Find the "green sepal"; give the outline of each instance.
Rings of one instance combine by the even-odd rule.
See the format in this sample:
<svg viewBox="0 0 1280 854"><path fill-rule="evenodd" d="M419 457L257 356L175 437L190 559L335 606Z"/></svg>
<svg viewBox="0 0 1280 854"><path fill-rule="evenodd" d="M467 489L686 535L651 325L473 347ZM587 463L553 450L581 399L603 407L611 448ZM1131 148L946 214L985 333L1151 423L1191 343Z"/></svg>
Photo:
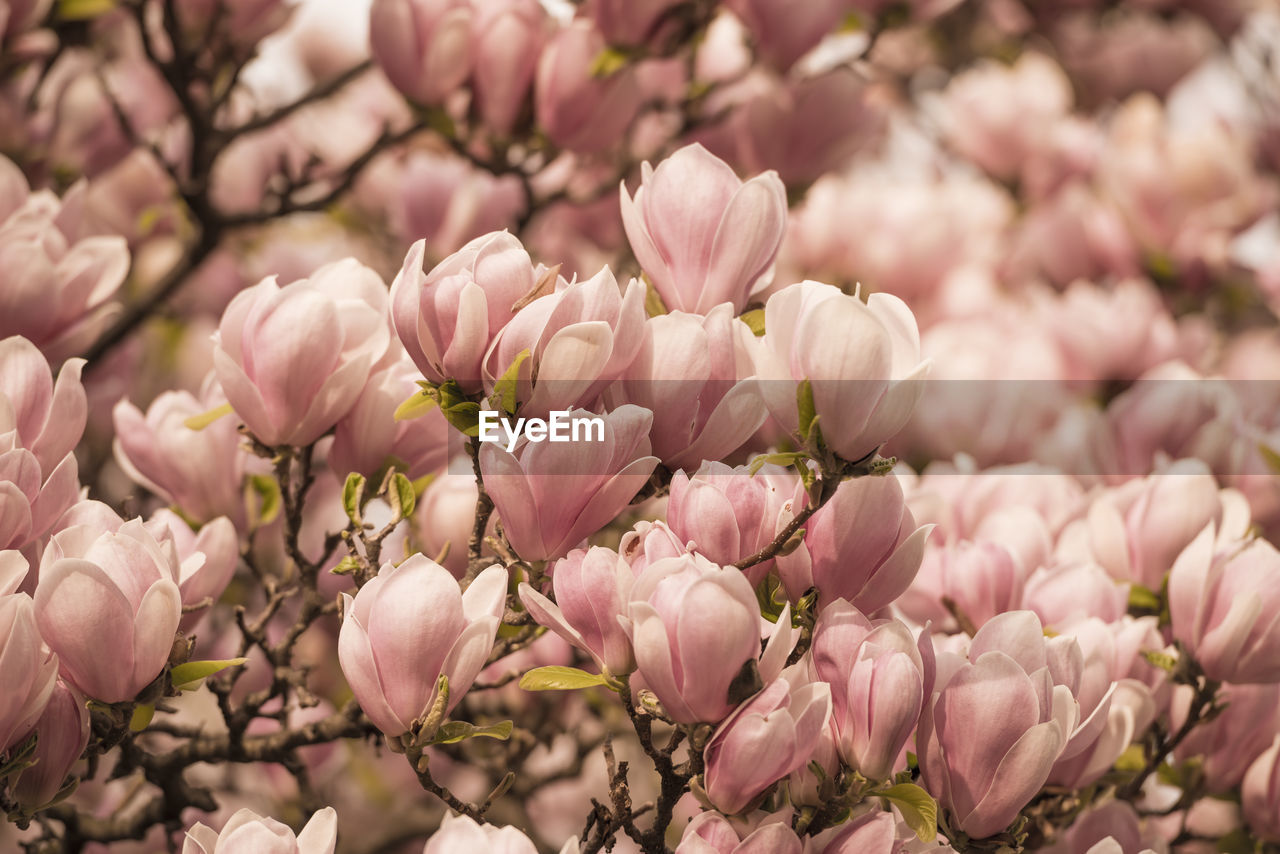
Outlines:
<svg viewBox="0 0 1280 854"><path fill-rule="evenodd" d="M738 319L748 326L755 337L760 337L764 335L766 330L765 325L765 314L764 309L755 309L742 313Z"/></svg>
<svg viewBox="0 0 1280 854"><path fill-rule="evenodd" d="M58 18L64 21L86 21L94 19L106 14L116 8L117 4L116 0L59 0L57 11Z"/></svg>

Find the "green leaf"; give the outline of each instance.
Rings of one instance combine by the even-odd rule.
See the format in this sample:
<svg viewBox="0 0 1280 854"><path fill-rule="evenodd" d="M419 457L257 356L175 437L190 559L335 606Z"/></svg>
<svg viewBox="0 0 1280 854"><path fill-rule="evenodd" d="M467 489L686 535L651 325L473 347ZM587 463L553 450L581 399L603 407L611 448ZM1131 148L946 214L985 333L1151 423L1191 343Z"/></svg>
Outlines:
<svg viewBox="0 0 1280 854"><path fill-rule="evenodd" d="M628 55L618 48L607 47L594 58L589 68L589 73L592 77L599 78L609 77L622 69L628 62Z"/></svg>
<svg viewBox="0 0 1280 854"><path fill-rule="evenodd" d="M799 435L807 441L813 422L817 415L812 386L810 380L806 379L797 383L796 394L797 408L799 420Z"/></svg>
<svg viewBox="0 0 1280 854"><path fill-rule="evenodd" d="M429 390L425 389L414 393L397 407L394 413L394 420L398 422L416 419L425 415L438 405L438 400Z"/></svg>
<svg viewBox="0 0 1280 854"><path fill-rule="evenodd" d="M765 464L773 464L785 467L793 465L809 457L805 452L782 452L780 453L762 454L753 458L749 465L749 473L755 475Z"/></svg>
<svg viewBox="0 0 1280 854"><path fill-rule="evenodd" d="M1264 460L1274 473L1280 474L1280 452L1264 443L1260 443L1258 449Z"/></svg>
<svg viewBox="0 0 1280 854"><path fill-rule="evenodd" d="M502 411L509 415L514 415L517 405L517 382L522 364L531 357L531 351L526 347L518 353L511 364L496 382L490 400L496 402Z"/></svg>
<svg viewBox="0 0 1280 854"><path fill-rule="evenodd" d="M1160 596L1153 591L1139 584L1131 584L1128 599L1128 608L1158 612L1161 607Z"/></svg>
<svg viewBox="0 0 1280 854"><path fill-rule="evenodd" d="M273 477L263 474L254 474L249 477L248 484L250 493L258 498L257 516L259 525L268 525L277 518L281 507L281 495L279 486Z"/></svg>
<svg viewBox="0 0 1280 854"><path fill-rule="evenodd" d="M354 472L348 475L344 484L342 496L342 505L350 521L359 527L362 523L360 510L367 479L361 474Z"/></svg>
<svg viewBox="0 0 1280 854"><path fill-rule="evenodd" d="M436 737L433 741L434 744L450 744L474 737L486 737L504 741L510 738L513 731L513 721L507 720L490 726L478 727L470 723L459 721L450 721L443 724L439 729Z"/></svg>
<svg viewBox="0 0 1280 854"><path fill-rule="evenodd" d="M155 708L154 704L140 704L134 710L129 725L131 732L140 732L146 729L154 717L155 712Z"/></svg>
<svg viewBox="0 0 1280 854"><path fill-rule="evenodd" d="M1142 650L1141 654L1146 661L1152 665L1168 672L1172 672L1178 664L1178 657L1160 651L1152 650Z"/></svg>
<svg viewBox="0 0 1280 854"><path fill-rule="evenodd" d="M1130 744L1114 762L1114 768L1118 771L1125 773L1138 773L1146 766L1146 759L1142 746L1138 744Z"/></svg>
<svg viewBox="0 0 1280 854"><path fill-rule="evenodd" d="M669 313L668 309L657 290L646 278L645 281L646 288L645 305L646 316L653 317L664 315Z"/></svg>
<svg viewBox="0 0 1280 854"><path fill-rule="evenodd" d="M519 687L528 691L553 690L574 690L604 685L606 681L602 674L592 674L577 668L553 665L536 668L525 673L519 681Z"/></svg>
<svg viewBox="0 0 1280 854"><path fill-rule="evenodd" d="M191 690L198 686L200 681L227 668L241 665L246 662L248 658L235 658L224 660L211 660L187 662L173 667L170 673L170 679L175 688L179 690Z"/></svg>
<svg viewBox="0 0 1280 854"><path fill-rule="evenodd" d="M914 784L905 783L892 786L875 794L892 802L900 811L904 819L922 842L933 842L937 836L937 805L931 796L922 788Z"/></svg>
<svg viewBox="0 0 1280 854"><path fill-rule="evenodd" d="M360 569L360 563L353 557L349 555L340 560L338 564L331 570L331 574L344 575L352 574Z"/></svg>
<svg viewBox="0 0 1280 854"><path fill-rule="evenodd" d="M479 416L480 408L479 404L471 401L463 401L447 408L442 409L444 416L449 423L465 435L474 437L479 435Z"/></svg>
<svg viewBox="0 0 1280 854"><path fill-rule="evenodd" d="M201 431L224 416L232 414L234 410L229 402L198 415L192 416L184 420L184 426L195 431Z"/></svg>
<svg viewBox="0 0 1280 854"><path fill-rule="evenodd" d="M392 510L396 517L402 519L410 517L414 511L416 500L413 484L404 474L397 472L391 478L387 497L391 505Z"/></svg>
<svg viewBox="0 0 1280 854"><path fill-rule="evenodd" d="M747 325L755 337L760 337L765 334L765 314L764 309L755 309L744 313L737 318Z"/></svg>
<svg viewBox="0 0 1280 854"><path fill-rule="evenodd" d="M84 21L96 18L113 10L117 5L116 0L60 0L58 7L58 17L65 21Z"/></svg>

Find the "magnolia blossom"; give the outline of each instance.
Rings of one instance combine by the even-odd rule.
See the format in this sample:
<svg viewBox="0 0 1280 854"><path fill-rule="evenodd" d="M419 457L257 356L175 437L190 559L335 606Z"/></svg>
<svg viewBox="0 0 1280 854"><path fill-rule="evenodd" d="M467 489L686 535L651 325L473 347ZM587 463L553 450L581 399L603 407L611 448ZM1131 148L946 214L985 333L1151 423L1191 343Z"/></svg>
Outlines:
<svg viewBox="0 0 1280 854"><path fill-rule="evenodd" d="M475 6L472 31L475 66L472 78L472 88L480 115L489 128L501 136L512 132L533 81L537 63L548 33L547 14L538 0L499 0Z"/></svg>
<svg viewBox="0 0 1280 854"><path fill-rule="evenodd" d="M172 540L159 541L144 526L140 518L121 524L116 532L91 525L74 525L56 534L43 554L35 597L36 618L45 641L58 653L62 676L87 696L105 703L128 702L164 671L181 618L180 563Z"/></svg>
<svg viewBox="0 0 1280 854"><path fill-rule="evenodd" d="M423 850L423 854L468 854L482 851L494 854L537 854L539 848L524 834L514 826L498 827L490 823L480 824L470 817L446 812L439 829L431 836ZM578 854L578 839L572 836L559 850L559 854Z"/></svg>
<svg viewBox="0 0 1280 854"><path fill-rule="evenodd" d="M0 580L0 640L0 679L6 687L0 694L0 754L29 734L49 703L54 691L58 672L58 660L41 639L30 596L12 591L17 585L16 580L11 584Z"/></svg>
<svg viewBox="0 0 1280 854"><path fill-rule="evenodd" d="M482 389L481 365L495 335L513 318L521 300L531 295L537 282L530 258L518 239L505 232L496 232L475 238L426 273L423 268L426 250L425 240L414 242L391 288L391 311L394 328L410 357L429 381L440 383L454 379L466 393Z"/></svg>
<svg viewBox="0 0 1280 854"><path fill-rule="evenodd" d="M554 292L541 295L519 310L513 319L498 333L484 361L485 389L492 392L498 379L504 377L526 350L529 357L520 362L516 375L516 395L521 415L544 417L552 410L591 406L609 384L625 375L640 351L645 333L643 284L633 278L623 291L607 266L589 279L567 283L560 280Z"/></svg>
<svg viewBox="0 0 1280 854"><path fill-rule="evenodd" d="M1280 681L1280 589L1275 582L1280 570L1280 553L1270 542L1261 538L1242 543L1232 543L1223 550L1215 550L1215 527L1210 523L1178 557L1169 575L1168 596L1174 637L1181 641L1210 678L1240 683L1269 683Z"/></svg>
<svg viewBox="0 0 1280 854"><path fill-rule="evenodd" d="M934 650L925 632L917 643L903 623L887 620L870 621L842 598L822 609L814 630L811 651L812 668L815 676L832 686L833 723L842 760L870 780L889 779L899 754L914 729L923 707L932 695L934 676Z"/></svg>
<svg viewBox="0 0 1280 854"><path fill-rule="evenodd" d="M808 281L783 288L768 299L765 310L765 352L761 354L757 372L771 416L793 434L799 430L795 384L809 380L823 440L838 456L853 462L872 454L905 424L923 390L922 378L928 373L929 363L921 361L918 331L914 317L903 301L887 294L873 293L866 303L829 285Z"/></svg>
<svg viewBox="0 0 1280 854"><path fill-rule="evenodd" d="M535 87L535 110L538 123L555 143L575 152L590 153L608 148L621 138L640 108L641 92L633 67L629 64L619 70L601 75L592 74L592 65L606 47L603 37L586 21L578 21L558 31L543 50L536 74Z"/></svg>
<svg viewBox="0 0 1280 854"><path fill-rule="evenodd" d="M386 291L378 275L351 258L321 267L309 277L280 288L273 276L237 295L226 308L215 336L214 363L218 381L235 411L258 439L269 445L309 445L351 410L376 363L382 358L389 344L389 329L385 317Z"/></svg>
<svg viewBox="0 0 1280 854"><path fill-rule="evenodd" d="M471 5L464 0L374 0L370 10L370 43L373 57L392 84L409 98L423 105L438 104L467 78L472 63L472 47L470 27Z"/></svg>
<svg viewBox="0 0 1280 854"><path fill-rule="evenodd" d="M760 345L747 326L735 320L729 304L722 303L701 316L676 311L650 319L645 325L644 339L634 360L608 398L645 406L655 414L650 436L655 454L671 470L725 458L742 446L769 416L755 379L753 353Z"/></svg>
<svg viewBox="0 0 1280 854"><path fill-rule="evenodd" d="M733 467L708 459L691 477L680 470L672 477L666 521L679 540L692 543L695 550L716 563L728 565L753 555L765 548L796 514L805 501L803 485L797 477L776 466L766 465L752 475L746 466ZM759 582L775 565L771 558L744 570L753 584Z"/></svg>
<svg viewBox="0 0 1280 854"><path fill-rule="evenodd" d="M38 808L52 802L63 787L69 773L86 748L90 734L90 717L85 699L74 689L59 680L33 729L38 738L33 756L35 764L21 771L13 788L13 795L18 802L27 808Z"/></svg>
<svg viewBox="0 0 1280 854"><path fill-rule="evenodd" d="M176 505L190 518L202 522L225 515L241 528L246 523L243 481L247 456L240 446L241 437L232 418L221 418L197 430L187 426L187 421L224 405L226 400L211 374L199 398L183 390L164 392L153 401L144 414L128 400L120 399L111 412L115 430L114 449L116 461L134 481Z"/></svg>
<svg viewBox="0 0 1280 854"><path fill-rule="evenodd" d="M787 208L785 187L772 170L742 183L727 164L696 143L678 150L653 168L643 163L641 185L631 197L623 184L620 189L623 224L634 253L668 309L705 315L721 303L730 302L735 313L740 312L760 280L768 275L784 234Z"/></svg>
<svg viewBox="0 0 1280 854"><path fill-rule="evenodd" d="M422 554L415 554L399 565L384 564L376 577L365 584L355 596L343 593L344 618L338 641L339 664L366 715L391 738L412 730L414 722L426 715L436 700L440 675L449 678L449 698L446 712L456 706L486 663L505 607L506 570L496 565L483 570L463 594L449 572Z"/></svg>
<svg viewBox="0 0 1280 854"><path fill-rule="evenodd" d="M704 752L706 765L705 786L708 798L716 807L729 814L741 812L770 785L804 765L812 754L831 712L831 688L822 682L794 685L781 676L733 712L714 733Z"/></svg>
<svg viewBox="0 0 1280 854"><path fill-rule="evenodd" d="M1242 785L1242 809L1246 822L1258 838L1270 841L1280 841L1280 735L1270 747L1255 760L1246 772Z"/></svg>
<svg viewBox="0 0 1280 854"><path fill-rule="evenodd" d="M337 813L332 807L325 807L312 816L300 833L296 835L289 827L274 819L260 816L247 808L236 811L219 832L201 823L197 823L188 830L181 854L236 854L249 851L277 854L334 854L337 838Z"/></svg>
<svg viewBox="0 0 1280 854"><path fill-rule="evenodd" d="M921 716L917 747L924 786L951 815L952 826L977 839L1001 832L1043 786L1052 768L1078 727L1079 707L1073 695L1073 685L1057 681L1065 677L1068 683L1077 680L1081 651L1069 637L1046 642L1036 618L1028 612L1012 612L992 620L975 635L966 662L947 661L948 678L939 680L939 688Z"/></svg>
<svg viewBox="0 0 1280 854"><path fill-rule="evenodd" d="M730 688L745 668L756 668L763 682L772 682L779 674L799 634L790 627L789 606L769 629L766 647L761 653L761 619L755 594L745 576L736 569L720 567L694 554L662 559L650 564L633 585L627 622L639 672L672 719L680 723L717 722L725 718L741 698L730 697Z"/></svg>
<svg viewBox="0 0 1280 854"><path fill-rule="evenodd" d="M0 291L0 336L23 335L55 361L82 352L118 313L118 305L109 301L123 283L131 262L124 238L117 236L79 237L77 226L79 213L69 194L66 206L47 190L29 194L25 178L13 163L0 154L0 267L6 270L5 286Z"/></svg>
<svg viewBox="0 0 1280 854"><path fill-rule="evenodd" d="M599 546L585 550L576 550L554 563L550 570L555 598L554 603L526 583L520 583L519 592L521 600L537 622L550 628L570 643L592 656L599 667L618 677L631 672L635 666L630 639L617 618L626 614L635 575L631 566L616 552Z"/></svg>
<svg viewBox="0 0 1280 854"><path fill-rule="evenodd" d="M561 442L528 442L513 455L493 441L481 445L480 466L484 484L498 512L512 547L524 560L545 560L560 557L615 518L647 481L659 461L648 453L649 411L628 404L600 417L604 424L603 441ZM590 417L584 410L574 410L569 417Z"/></svg>
<svg viewBox="0 0 1280 854"><path fill-rule="evenodd" d="M765 821L754 829L741 832L723 816L713 811L704 811L695 816L685 828L680 844L676 847L676 854L801 854L803 847L800 839L786 821Z"/></svg>

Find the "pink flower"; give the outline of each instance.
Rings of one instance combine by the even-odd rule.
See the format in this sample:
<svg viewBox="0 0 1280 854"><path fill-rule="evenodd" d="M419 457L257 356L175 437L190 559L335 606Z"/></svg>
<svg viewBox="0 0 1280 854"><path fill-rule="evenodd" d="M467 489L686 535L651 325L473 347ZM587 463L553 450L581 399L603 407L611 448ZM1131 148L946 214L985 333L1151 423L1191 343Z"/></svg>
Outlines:
<svg viewBox="0 0 1280 854"><path fill-rule="evenodd" d="M482 851L491 854L537 854L538 849L528 837L514 826L498 827L492 824L480 824L469 817L446 812L439 829L431 836L423 850L423 854L469 854ZM577 854L579 841L575 837L568 840L560 850L560 854Z"/></svg>
<svg viewBox="0 0 1280 854"><path fill-rule="evenodd" d="M447 554L439 562L457 578L461 580L467 569L469 540L473 529L478 491L473 473L457 473L463 465L470 469L470 460L458 459L451 463L448 469L431 481L416 504L414 538L423 553L436 559L447 548Z"/></svg>
<svg viewBox="0 0 1280 854"><path fill-rule="evenodd" d="M832 703L830 686L820 681L793 686L784 675L778 678L732 713L717 729L705 749L705 788L710 802L723 812L730 814L742 812L773 783L787 776L808 761L830 716Z"/></svg>
<svg viewBox="0 0 1280 854"><path fill-rule="evenodd" d="M1088 525L1091 550L1098 562L1117 579L1135 581L1150 590L1159 590L1174 561L1211 522L1223 520L1223 506L1216 481L1203 461L1188 459L1168 465L1147 478L1131 481L1095 500L1088 509Z"/></svg>
<svg viewBox="0 0 1280 854"><path fill-rule="evenodd" d="M494 441L481 444L480 463L483 481L497 510L512 548L525 560L546 560L560 557L615 518L645 484L658 462L657 458L649 455L648 430L652 414L638 406L625 405L604 416L594 416L584 410L572 410L569 419L599 417L603 423L603 441L560 442L528 442L513 455Z"/></svg>
<svg viewBox="0 0 1280 854"><path fill-rule="evenodd" d="M233 418L222 418L197 431L186 426L187 419L203 414L223 404L225 399L211 374L199 398L185 391L165 391L152 402L145 414L123 398L111 410L115 430L114 449L117 462L131 479L180 508L189 517L201 522L225 515L242 528L245 524L245 501L243 489L246 455L240 446L241 438Z"/></svg>
<svg viewBox="0 0 1280 854"><path fill-rule="evenodd" d="M232 579L239 560L239 539L235 528L229 519L220 517L202 525L197 532L178 515L166 509L160 509L147 521L146 526L158 542L172 541L181 562L178 581L184 612L180 625L182 632L189 633L197 625L208 607L220 597Z"/></svg>
<svg viewBox="0 0 1280 854"><path fill-rule="evenodd" d="M535 271L527 253L516 238L505 232L495 232L474 239L428 272L424 273L425 241L414 242L391 289L392 317L397 334L411 358L429 381L440 383L454 379L466 393L481 390L481 364L495 335L513 319L519 301L530 294L536 284Z"/></svg>
<svg viewBox="0 0 1280 854"><path fill-rule="evenodd" d="M0 291L0 337L23 335L54 361L82 352L101 332L119 310L117 305L108 302L123 282L129 268L129 255L124 239L117 236L79 238L72 227L74 214L47 190L25 196L26 182L12 163L0 155L0 181L10 181L25 197L19 207L10 211L0 210L0 268L6 270L5 286Z"/></svg>
<svg viewBox="0 0 1280 854"><path fill-rule="evenodd" d="M802 854L802 842L786 821L767 821L742 836L729 821L717 812L705 811L695 816L685 828L680 844L676 847L676 854Z"/></svg>
<svg viewBox="0 0 1280 854"><path fill-rule="evenodd" d="M7 592L0 596L0 679L6 687L0 694L0 755L26 737L44 712L54 691L58 672L58 658L41 639L31 598L24 593ZM15 583L0 590L17 588Z"/></svg>
<svg viewBox="0 0 1280 854"><path fill-rule="evenodd" d="M1271 841L1280 841L1280 735L1251 765L1244 776L1241 789L1242 809L1246 823L1259 839Z"/></svg>
<svg viewBox="0 0 1280 854"><path fill-rule="evenodd" d="M1280 683L1224 685L1218 693L1219 705L1226 707L1215 718L1196 727L1174 752L1177 762L1183 762L1193 757L1200 757L1206 790L1212 793L1225 793L1239 786L1252 762L1266 751L1280 728ZM1170 707L1170 722L1173 727L1180 727L1185 720L1192 693L1186 686L1178 686Z"/></svg>
<svg viewBox="0 0 1280 854"><path fill-rule="evenodd" d="M607 266L589 279L565 284L562 279L554 293L542 295L527 305L498 333L484 361L485 388L490 391L523 351L528 350L530 355L518 369L516 393L521 415L545 417L552 410L592 405L608 385L624 375L638 356L645 335L644 288L638 279L632 279L623 291Z"/></svg>
<svg viewBox="0 0 1280 854"><path fill-rule="evenodd" d="M622 535L618 548L619 553L632 568L637 576L650 565L661 559L680 556L689 552L684 541L679 537L662 521L652 522L643 519L631 530Z"/></svg>
<svg viewBox="0 0 1280 854"><path fill-rule="evenodd" d="M1071 675L1070 649L1074 649L1077 668L1081 652L1069 638L1053 645L1052 656L1035 617L1025 611L1000 616L975 634L967 662L939 662L939 687L921 717L917 741L923 785L950 814L952 826L977 839L1002 832L1040 789L1077 726L1079 709L1069 684L1056 684L1055 675Z"/></svg>
<svg viewBox="0 0 1280 854"><path fill-rule="evenodd" d="M470 24L472 9L467 0L374 0L370 12L370 41L373 57L392 84L408 98L422 105L437 105L465 81L472 67L472 50Z"/></svg>
<svg viewBox="0 0 1280 854"><path fill-rule="evenodd" d="M622 218L629 241L642 267L668 309L707 315L719 303L730 302L735 314L744 308L752 291L770 272L785 231L787 207L785 189L775 172L769 171L742 183L727 164L696 143L677 150L654 169L646 162L642 168L642 182L632 198L626 191L625 182L620 188Z"/></svg>
<svg viewBox="0 0 1280 854"><path fill-rule="evenodd" d="M13 446L15 433L0 433L0 549L23 548L41 539L76 500L79 489L76 462L73 454L68 454L47 478L42 476L41 468L34 455L25 449Z"/></svg>
<svg viewBox="0 0 1280 854"><path fill-rule="evenodd" d="M539 57L547 37L547 14L537 0L500 0L476 6L472 34L475 65L472 77L472 88L480 115L487 127L500 136L509 136L519 118L533 80Z"/></svg>
<svg viewBox="0 0 1280 854"><path fill-rule="evenodd" d="M16 430L16 445L32 452L44 473L51 473L79 443L87 418L87 402L80 376L85 360L74 358L64 362L54 382L49 363L30 341L22 337L14 336L0 340L0 434Z"/></svg>
<svg viewBox="0 0 1280 854"><path fill-rule="evenodd" d="M21 771L12 790L14 798L25 807L32 809L42 807L53 801L63 787L67 777L87 746L90 733L90 718L86 702L80 694L59 679L44 710L34 728L37 735L37 744L32 758L36 760L35 764Z"/></svg>
<svg viewBox="0 0 1280 854"><path fill-rule="evenodd" d="M929 370L929 362L921 360L919 338L914 315L899 298L880 293L872 294L867 303L832 286L814 282L804 282L782 289L769 298L765 310L765 352L761 354L757 372L770 413L787 431L798 431L796 383L807 379L811 383L815 407L824 441L838 456L855 462L873 453L904 426L923 390L922 380Z"/></svg>
<svg viewBox="0 0 1280 854"><path fill-rule="evenodd" d="M693 543L696 551L718 564L728 565L755 554L771 543L777 534L794 516L805 502L803 486L797 477L776 466L766 466L753 475L746 466L732 467L710 460L701 465L692 477L679 470L672 479L667 510L667 523L680 541ZM758 583L775 564L770 560L744 570L753 584Z"/></svg>
<svg viewBox="0 0 1280 854"><path fill-rule="evenodd" d="M397 422L394 417L397 407L420 389L416 382L419 369L407 358L401 358L388 367L373 374L349 413L337 423L328 461L331 468L338 474L357 472L374 479L390 465L413 480L436 473L446 465L450 451L450 428L439 409L433 409L421 418Z"/></svg>
<svg viewBox="0 0 1280 854"><path fill-rule="evenodd" d="M896 476L883 477L861 477L842 482L829 502L810 517L802 545L790 555L778 558L778 572L789 596L794 602L811 586L817 586L821 605L843 598L869 614L891 603L910 586L921 564L932 525L918 527L906 505Z"/></svg>
<svg viewBox="0 0 1280 854"><path fill-rule="evenodd" d="M537 622L549 628L567 641L590 655L602 670L616 676L622 676L636 669L630 639L617 618L626 615L635 576L631 567L618 553L606 548L594 547L587 550L575 550L553 564L550 571L555 599L554 603L525 582L518 588L521 600Z"/></svg>
<svg viewBox="0 0 1280 854"><path fill-rule="evenodd" d="M655 453L669 469L695 466L703 461L726 458L744 444L764 422L768 414L755 379L752 353L760 346L746 325L734 320L730 305L723 303L701 316L678 311L648 319L638 354L617 385L612 388L607 399L641 405L655 413L651 437Z"/></svg>
<svg viewBox="0 0 1280 854"><path fill-rule="evenodd" d="M354 598L344 592L344 618L339 637L339 662L357 700L371 720L388 736L394 737L411 730L415 721L428 713L436 699L439 676L449 677L448 712L461 700L488 659L504 609L507 574L500 565L484 569L463 594L449 572L422 554L415 554L399 565L384 564L376 577L363 586Z"/></svg>
<svg viewBox="0 0 1280 854"><path fill-rule="evenodd" d="M870 621L846 601L839 598L821 610L814 632L811 653L814 676L831 685L836 744L844 762L870 780L888 780L899 755L915 727L924 704L932 697L934 674L934 651L926 629L918 642L903 623L892 620Z"/></svg>
<svg viewBox="0 0 1280 854"><path fill-rule="evenodd" d="M742 20L762 58L780 71L785 71L830 33L834 32L848 11L849 3L844 0L818 0L797 6L778 0L732 0L727 5Z"/></svg>
<svg viewBox="0 0 1280 854"><path fill-rule="evenodd" d="M1215 549L1215 528L1210 523L1178 557L1169 575L1168 596L1174 638L1182 642L1210 678L1237 683L1268 683L1280 681L1280 587L1275 583L1280 570L1280 552L1265 539L1259 538Z"/></svg>
<svg viewBox="0 0 1280 854"><path fill-rule="evenodd" d="M310 277L280 288L272 276L236 296L225 310L215 337L214 363L218 381L235 411L259 440L268 445L309 445L351 410L376 363L383 357L390 339L385 314L385 287L375 272L350 258L323 266Z"/></svg>
<svg viewBox="0 0 1280 854"><path fill-rule="evenodd" d="M1007 548L994 542L961 542L927 550L909 589L896 604L907 616L919 621L948 619L949 610L943 600L948 597L963 615L976 627L980 627L997 616L1015 609L1022 603L1026 574Z"/></svg>
<svg viewBox="0 0 1280 854"><path fill-rule="evenodd" d="M1046 626L1061 628L1079 619L1097 617L1108 623L1119 621L1128 611L1128 585L1119 583L1096 564L1088 562L1062 564L1038 570L1029 577L1024 587L1021 607L1035 612Z"/></svg>
<svg viewBox="0 0 1280 854"><path fill-rule="evenodd" d="M44 638L59 656L62 677L89 697L107 703L130 701L160 674L166 666L181 617L180 564L172 541L158 541L143 525L141 518L123 523L116 532L89 525L75 525L57 533L43 553L35 596L36 618Z"/></svg>
<svg viewBox="0 0 1280 854"><path fill-rule="evenodd" d="M337 836L337 813L331 806L314 813L297 837L289 827L273 819L261 817L247 808L237 811L218 833L200 822L187 831L182 854L237 854L250 851L266 854L334 854Z"/></svg>
<svg viewBox="0 0 1280 854"><path fill-rule="evenodd" d="M764 683L774 681L799 635L790 627L789 607L769 630L769 641L761 654L762 620L754 591L742 573L735 569L724 569L694 554L655 561L646 568L632 588L629 616L630 632L638 671L673 720L682 723L717 722L727 717L739 698L730 698L730 687L745 666L756 666Z"/></svg>
<svg viewBox="0 0 1280 854"><path fill-rule="evenodd" d="M538 123L556 144L575 152L586 153L598 152L611 146L621 138L640 108L641 93L632 65L601 77L592 73L593 64L606 47L604 39L587 21L579 20L559 31L543 51L537 70L535 108Z"/></svg>

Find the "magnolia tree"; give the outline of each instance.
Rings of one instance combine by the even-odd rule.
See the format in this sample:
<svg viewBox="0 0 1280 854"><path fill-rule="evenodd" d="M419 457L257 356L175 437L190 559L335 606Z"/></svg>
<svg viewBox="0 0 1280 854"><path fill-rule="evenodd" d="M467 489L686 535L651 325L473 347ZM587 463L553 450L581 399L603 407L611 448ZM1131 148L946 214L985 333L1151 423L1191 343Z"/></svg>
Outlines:
<svg viewBox="0 0 1280 854"><path fill-rule="evenodd" d="M0 0L0 800L3 850L39 852L597 852L786 854L1280 852L1280 214L1280 9L1267 0L1128 2L985 0L371 0Z"/></svg>

